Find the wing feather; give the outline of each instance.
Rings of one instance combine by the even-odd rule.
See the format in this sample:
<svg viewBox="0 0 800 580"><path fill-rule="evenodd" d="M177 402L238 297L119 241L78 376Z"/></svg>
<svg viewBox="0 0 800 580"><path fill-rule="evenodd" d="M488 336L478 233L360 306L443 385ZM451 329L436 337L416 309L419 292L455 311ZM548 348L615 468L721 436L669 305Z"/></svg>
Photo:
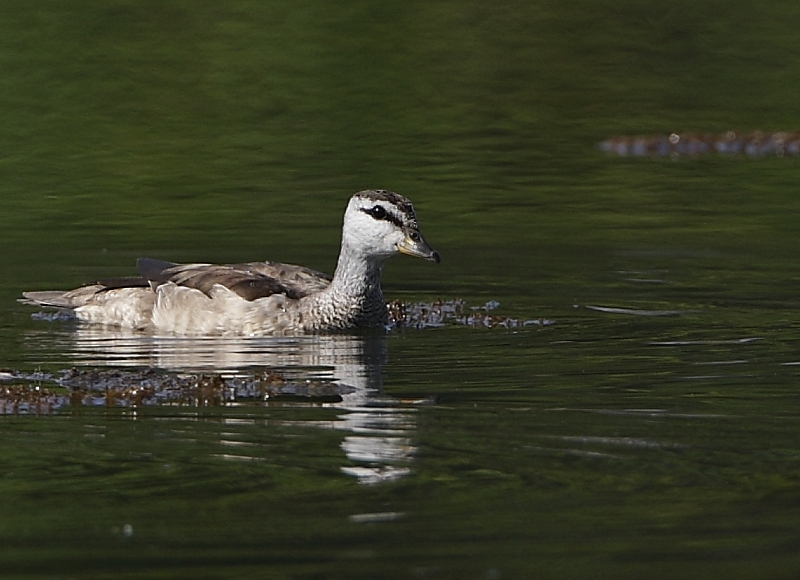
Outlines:
<svg viewBox="0 0 800 580"><path fill-rule="evenodd" d="M160 285L169 282L186 287L195 288L210 296L211 290L215 285L222 285L249 301L270 296L274 294L283 294L290 298L296 299L322 290L329 285L330 279L327 275L301 266L266 262L260 262L226 265L198 264L178 264L145 258L137 260L137 267L142 278L147 279L154 290Z"/></svg>

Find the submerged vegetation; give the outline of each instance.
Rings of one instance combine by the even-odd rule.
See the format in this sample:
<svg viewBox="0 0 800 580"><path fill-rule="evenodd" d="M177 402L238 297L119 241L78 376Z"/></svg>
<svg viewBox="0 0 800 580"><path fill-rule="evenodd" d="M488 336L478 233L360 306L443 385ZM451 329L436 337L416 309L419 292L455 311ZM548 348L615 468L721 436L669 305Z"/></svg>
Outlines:
<svg viewBox="0 0 800 580"><path fill-rule="evenodd" d="M48 414L69 406L137 407L159 405L172 405L194 407L219 406L245 401L276 401L299 400L311 403L341 402L341 395L354 392L354 387L332 381L288 378L278 371L263 370L247 376L226 377L219 374L170 373L149 368L135 371L112 369L83 369L74 368L53 374L6 371L0 378L11 383L6 385L0 383L0 414Z"/></svg>

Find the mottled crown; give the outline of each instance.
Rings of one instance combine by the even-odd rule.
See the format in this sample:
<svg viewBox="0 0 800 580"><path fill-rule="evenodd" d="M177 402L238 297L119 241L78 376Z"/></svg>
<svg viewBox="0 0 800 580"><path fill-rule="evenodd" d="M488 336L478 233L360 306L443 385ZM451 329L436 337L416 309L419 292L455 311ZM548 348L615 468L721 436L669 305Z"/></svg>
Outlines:
<svg viewBox="0 0 800 580"><path fill-rule="evenodd" d="M415 211L410 200L403 196L395 192L378 188L377 190L366 190L358 192L353 196L372 201L384 201L389 203L396 208L399 214L403 217L402 221L408 226L414 228L418 227Z"/></svg>

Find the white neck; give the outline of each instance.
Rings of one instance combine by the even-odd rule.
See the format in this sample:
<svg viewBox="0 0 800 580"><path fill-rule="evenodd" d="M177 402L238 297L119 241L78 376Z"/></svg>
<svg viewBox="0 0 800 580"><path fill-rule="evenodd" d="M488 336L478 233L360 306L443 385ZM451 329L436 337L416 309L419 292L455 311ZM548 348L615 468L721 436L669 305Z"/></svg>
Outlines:
<svg viewBox="0 0 800 580"><path fill-rule="evenodd" d="M380 285L380 277L386 257L366 255L343 239L336 270L330 286L323 291L307 298L309 310L314 311L316 316L312 318L320 321L319 327L312 330L330 328L345 328L354 326L376 326L386 322L386 309Z"/></svg>

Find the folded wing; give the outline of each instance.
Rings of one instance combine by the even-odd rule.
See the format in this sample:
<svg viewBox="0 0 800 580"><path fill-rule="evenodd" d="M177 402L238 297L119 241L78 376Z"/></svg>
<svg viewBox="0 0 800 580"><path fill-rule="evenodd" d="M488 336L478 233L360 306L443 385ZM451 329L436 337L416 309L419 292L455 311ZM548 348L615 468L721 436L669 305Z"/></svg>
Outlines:
<svg viewBox="0 0 800 580"><path fill-rule="evenodd" d="M285 294L288 298L298 299L326 288L330 283L330 277L320 272L299 266L267 262L260 262L226 265L200 264L179 264L146 258L142 258L137 261L137 266L141 279L129 279L138 285L140 280L151 286L155 290L161 285L170 282L177 285L197 289L209 296L214 285L221 285L231 290L246 300L250 301L276 294Z"/></svg>

